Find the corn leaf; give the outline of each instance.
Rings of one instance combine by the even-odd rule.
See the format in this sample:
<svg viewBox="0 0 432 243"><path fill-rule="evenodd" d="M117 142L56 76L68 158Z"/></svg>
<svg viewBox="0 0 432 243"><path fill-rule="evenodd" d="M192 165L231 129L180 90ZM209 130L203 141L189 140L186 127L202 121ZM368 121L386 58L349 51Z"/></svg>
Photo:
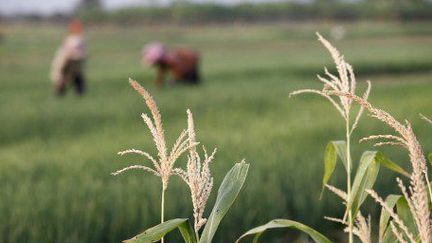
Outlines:
<svg viewBox="0 0 432 243"><path fill-rule="evenodd" d="M366 190L372 188L375 182L381 165L393 171L401 174L406 176L410 176L406 171L396 164L387 158L383 153L375 151L365 151L362 155L354 180L352 188L351 195L348 201L347 210L351 209L353 213L353 218L354 218L367 196Z"/></svg>
<svg viewBox="0 0 432 243"><path fill-rule="evenodd" d="M414 234L415 235L417 235L418 232L415 221L412 214L407 201L405 197L401 197L397 202L396 206L398 215L408 228L408 230Z"/></svg>
<svg viewBox="0 0 432 243"><path fill-rule="evenodd" d="M379 224L379 242L389 242L391 241L390 236L392 236L390 227L389 226L390 215L388 211L384 209L381 209L380 219ZM390 208L394 208L397 202L402 196L400 195L395 195L393 194L388 196L385 200L385 202L389 207Z"/></svg>
<svg viewBox="0 0 432 243"><path fill-rule="evenodd" d="M364 201L367 196L366 190L372 188L376 180L379 171L380 165L377 159L377 151L365 151L362 155L354 180L350 196L349 200L348 198L347 210L353 210L353 218L355 218L357 212L361 205Z"/></svg>
<svg viewBox="0 0 432 243"><path fill-rule="evenodd" d="M389 159L381 152L377 152L376 157L377 155L377 160L378 160L380 164L387 168L391 170L407 177L409 177L410 176L408 172L407 172L401 167Z"/></svg>
<svg viewBox="0 0 432 243"><path fill-rule="evenodd" d="M339 141L333 141L331 142L334 146L336 150L338 156L341 160L343 164L346 169L348 168L347 155L346 145L346 141L341 140Z"/></svg>
<svg viewBox="0 0 432 243"><path fill-rule="evenodd" d="M211 243L214 235L221 221L231 206L238 195L244 183L247 176L249 165L244 162L236 163L232 168L226 175L218 190L218 193L216 201L211 213L208 219L200 239L199 243Z"/></svg>
<svg viewBox="0 0 432 243"><path fill-rule="evenodd" d="M404 196L398 195L389 195L385 201L388 206L392 209L396 208L395 212L398 216L404 223L407 227L409 231L415 235L419 234L418 233L415 222L408 205L407 201ZM393 234L391 228L389 227L390 215L386 210L382 209L381 211L379 231L379 242L384 243L391 243L396 242L396 238Z"/></svg>
<svg viewBox="0 0 432 243"><path fill-rule="evenodd" d="M294 229L299 230L307 234L317 243L330 243L332 242L323 235L317 231L303 224L299 223L295 221L284 219L274 219L266 224L259 226L248 231L241 236L236 242L237 243L247 236L255 235L253 241L254 243L258 242L259 237L268 229L281 228L290 228Z"/></svg>
<svg viewBox="0 0 432 243"><path fill-rule="evenodd" d="M322 182L322 188L320 197L321 199L326 184L327 184L333 173L335 169L337 161L337 160L338 155L346 169L347 168L346 147L346 142L344 141L331 141L327 144L324 156L324 174Z"/></svg>
<svg viewBox="0 0 432 243"><path fill-rule="evenodd" d="M160 224L146 230L142 233L128 240L122 241L125 243L142 243L157 242L168 233L178 228L182 236L185 243L195 243L197 242L194 231L189 223L188 218L178 218L176 219L172 219Z"/></svg>

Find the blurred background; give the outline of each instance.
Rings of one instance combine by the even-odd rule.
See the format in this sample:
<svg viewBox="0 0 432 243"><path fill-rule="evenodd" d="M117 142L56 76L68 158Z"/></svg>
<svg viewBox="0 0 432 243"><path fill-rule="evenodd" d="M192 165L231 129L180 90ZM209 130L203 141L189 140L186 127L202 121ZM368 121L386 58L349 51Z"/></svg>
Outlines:
<svg viewBox="0 0 432 243"><path fill-rule="evenodd" d="M211 210L219 183L234 162L244 158L252 165L244 188L218 230L215 242L232 242L246 230L275 218L289 218L313 226L337 242L345 242L339 225L324 220L323 216L340 217L344 207L337 198L327 193L318 201L323 171L323 154L327 141L344 139L344 125L338 114L326 100L311 95L288 99L289 92L301 88L320 88L315 74L322 74L324 65L334 71L331 57L316 39L315 32L319 32L331 41L354 67L361 91L365 88L364 80L371 80L373 86L370 99L375 105L388 111L400 120L410 119L426 153L432 151L432 128L417 114L432 115L432 2L424 0L300 0L296 1L232 0L195 1L145 0L13 0L0 0L0 242L120 242L159 222L160 180L154 176L137 171L114 177L110 173L129 164L147 163L137 156L121 157L116 153L129 147L154 152L151 136L140 117L147 109L142 100L128 85L128 77L136 79L153 94L161 110L168 140L171 144L186 124L186 109L190 108L194 113L199 142L209 148L219 148L212 169L215 180L215 190L207 208ZM88 51L85 71L87 86L85 95L77 96L70 90L61 99L55 95L49 75L52 59L68 32L68 22L78 17L83 23ZM157 40L171 48L187 47L200 51L202 83L195 87L180 85L157 88L154 83L156 72L152 67L142 65L141 50L144 45ZM168 188L166 218L192 216L188 189L178 178L174 178ZM354 160L358 160L363 150L374 149L370 143L357 143L360 138L384 131L393 132L380 123L364 115L354 136ZM376 188L382 196L397 191L394 174L382 169ZM295 232L283 230L265 234L268 242L284 242L292 238L302 242L307 239ZM406 152L393 148L379 148L394 161L409 170ZM330 182L341 187L345 178L341 167ZM366 207L374 217L380 211L369 198ZM178 161L178 166L185 166L185 157Z"/></svg>

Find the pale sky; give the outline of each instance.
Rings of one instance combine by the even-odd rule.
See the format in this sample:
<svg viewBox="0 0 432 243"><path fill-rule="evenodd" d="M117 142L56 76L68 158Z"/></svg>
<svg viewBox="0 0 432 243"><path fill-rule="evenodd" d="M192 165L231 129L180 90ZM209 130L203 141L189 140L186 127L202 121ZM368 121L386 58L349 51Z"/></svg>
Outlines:
<svg viewBox="0 0 432 243"><path fill-rule="evenodd" d="M80 0L0 0L0 14L12 16L14 15L34 13L48 15L54 13L65 13L71 11ZM148 5L166 5L174 0L100 0L106 9L116 9L124 7ZM220 3L227 4L248 3L284 1L282 0L192 0L188 2L207 3ZM309 1L307 0L293 0L296 1ZM284 0L287 1L294 1L292 0Z"/></svg>

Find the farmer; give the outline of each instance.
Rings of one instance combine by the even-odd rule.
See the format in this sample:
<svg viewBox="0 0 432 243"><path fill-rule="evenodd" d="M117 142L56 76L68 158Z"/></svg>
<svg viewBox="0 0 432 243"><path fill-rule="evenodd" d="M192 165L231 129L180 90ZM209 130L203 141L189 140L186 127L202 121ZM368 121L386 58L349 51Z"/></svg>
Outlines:
<svg viewBox="0 0 432 243"><path fill-rule="evenodd" d="M171 78L168 83L173 83L180 82L190 84L198 84L200 80L199 69L199 57L197 53L188 49L180 49L169 51L161 43L152 43L144 46L142 53L144 62L157 68L158 70L157 76L155 82L157 86L162 87L165 81L165 77L168 72L171 74Z"/></svg>
<svg viewBox="0 0 432 243"><path fill-rule="evenodd" d="M72 84L77 94L82 95L85 89L84 67L84 63L87 55L86 46L84 38L83 27L79 20L74 20L69 23L69 34L63 42L59 49L57 51L52 64L51 76L54 86L55 93L60 96L65 94L67 84Z"/></svg>

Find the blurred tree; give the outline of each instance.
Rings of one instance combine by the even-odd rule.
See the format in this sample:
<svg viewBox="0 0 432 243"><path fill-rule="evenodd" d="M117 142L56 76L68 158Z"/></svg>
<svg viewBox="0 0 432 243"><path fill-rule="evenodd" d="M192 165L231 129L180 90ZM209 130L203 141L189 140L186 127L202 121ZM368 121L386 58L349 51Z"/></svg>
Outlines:
<svg viewBox="0 0 432 243"><path fill-rule="evenodd" d="M76 11L91 9L101 9L101 1L99 0L81 0L78 4L76 8Z"/></svg>
<svg viewBox="0 0 432 243"><path fill-rule="evenodd" d="M80 0L76 6L75 10L73 14L74 16L84 20L85 21L89 21L87 20L94 21L98 21L104 18L105 13L102 7L101 0Z"/></svg>

